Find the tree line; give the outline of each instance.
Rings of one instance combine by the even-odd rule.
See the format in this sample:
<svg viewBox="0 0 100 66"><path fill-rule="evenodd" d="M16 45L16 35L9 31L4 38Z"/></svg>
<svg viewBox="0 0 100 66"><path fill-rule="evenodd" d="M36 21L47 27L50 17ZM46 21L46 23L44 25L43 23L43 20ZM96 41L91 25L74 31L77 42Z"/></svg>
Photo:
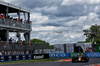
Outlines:
<svg viewBox="0 0 100 66"><path fill-rule="evenodd" d="M85 29L83 30L85 37L86 35L86 40L84 41L80 41L77 43L82 43L91 42L93 44L100 44L100 25L92 25L89 29Z"/></svg>
<svg viewBox="0 0 100 66"><path fill-rule="evenodd" d="M35 49L53 49L54 47L54 45L50 45L50 43L39 39L31 39L31 41Z"/></svg>

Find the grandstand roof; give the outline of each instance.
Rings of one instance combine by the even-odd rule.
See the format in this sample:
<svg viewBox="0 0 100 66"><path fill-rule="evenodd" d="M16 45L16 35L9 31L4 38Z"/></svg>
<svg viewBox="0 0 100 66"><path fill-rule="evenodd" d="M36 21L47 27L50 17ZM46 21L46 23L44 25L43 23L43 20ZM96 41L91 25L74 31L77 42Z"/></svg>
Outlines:
<svg viewBox="0 0 100 66"><path fill-rule="evenodd" d="M9 7L9 13L15 13L20 11L21 12L25 12L30 13L30 11L26 9L13 5L2 1L0 1L0 13L6 13L6 8Z"/></svg>

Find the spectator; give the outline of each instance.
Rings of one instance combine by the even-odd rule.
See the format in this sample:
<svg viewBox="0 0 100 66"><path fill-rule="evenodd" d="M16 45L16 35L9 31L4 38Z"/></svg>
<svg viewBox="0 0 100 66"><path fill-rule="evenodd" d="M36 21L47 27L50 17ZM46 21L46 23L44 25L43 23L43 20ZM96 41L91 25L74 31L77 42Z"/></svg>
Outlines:
<svg viewBox="0 0 100 66"><path fill-rule="evenodd" d="M3 15L0 14L0 19L3 18Z"/></svg>
<svg viewBox="0 0 100 66"><path fill-rule="evenodd" d="M11 54L11 50L9 50L8 53L9 56Z"/></svg>
<svg viewBox="0 0 100 66"><path fill-rule="evenodd" d="M29 54L29 51L27 49L26 54Z"/></svg>
<svg viewBox="0 0 100 66"><path fill-rule="evenodd" d="M13 40L12 38L12 44L16 43L15 42L14 38Z"/></svg>
<svg viewBox="0 0 100 66"><path fill-rule="evenodd" d="M11 45L12 40L12 36L9 40L9 41Z"/></svg>
<svg viewBox="0 0 100 66"><path fill-rule="evenodd" d="M4 55L7 55L7 51L4 51Z"/></svg>
<svg viewBox="0 0 100 66"><path fill-rule="evenodd" d="M32 45L32 41L30 41L30 45Z"/></svg>
<svg viewBox="0 0 100 66"><path fill-rule="evenodd" d="M19 55L19 53L20 52L16 51L16 55Z"/></svg>
<svg viewBox="0 0 100 66"><path fill-rule="evenodd" d="M2 55L1 51L0 50L0 55Z"/></svg>
<svg viewBox="0 0 100 66"><path fill-rule="evenodd" d="M20 40L20 44L22 45L22 40Z"/></svg>
<svg viewBox="0 0 100 66"><path fill-rule="evenodd" d="M13 54L14 55L16 55L17 54L16 49Z"/></svg>
<svg viewBox="0 0 100 66"><path fill-rule="evenodd" d="M21 51L21 54L24 55L24 51Z"/></svg>
<svg viewBox="0 0 100 66"><path fill-rule="evenodd" d="M1 51L2 55L4 55L4 50Z"/></svg>

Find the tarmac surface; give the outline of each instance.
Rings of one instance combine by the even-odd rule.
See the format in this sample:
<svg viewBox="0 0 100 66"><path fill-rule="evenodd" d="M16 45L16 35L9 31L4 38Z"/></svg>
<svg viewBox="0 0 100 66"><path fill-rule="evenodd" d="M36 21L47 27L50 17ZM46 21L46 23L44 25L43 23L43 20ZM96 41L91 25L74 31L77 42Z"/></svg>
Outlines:
<svg viewBox="0 0 100 66"><path fill-rule="evenodd" d="M90 58L89 62L76 62L76 63L73 63L71 62L71 58L55 58L59 60L54 62L33 62L33 63L22 63L22 64L20 63L20 64L6 64L6 65L0 65L0 66L100 66L100 58ZM62 60L67 60L67 61L62 61ZM69 61L68 61L69 60Z"/></svg>

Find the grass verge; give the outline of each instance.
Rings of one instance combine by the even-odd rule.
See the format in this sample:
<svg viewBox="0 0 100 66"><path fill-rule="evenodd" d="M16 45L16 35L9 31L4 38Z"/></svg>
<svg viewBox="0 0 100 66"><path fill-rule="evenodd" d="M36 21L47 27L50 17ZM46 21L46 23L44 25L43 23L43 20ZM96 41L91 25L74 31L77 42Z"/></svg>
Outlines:
<svg viewBox="0 0 100 66"><path fill-rule="evenodd" d="M0 62L0 64L12 64L21 63L25 63L38 62L48 62L57 61L57 59L35 59L33 60L25 60L17 61L5 62Z"/></svg>

